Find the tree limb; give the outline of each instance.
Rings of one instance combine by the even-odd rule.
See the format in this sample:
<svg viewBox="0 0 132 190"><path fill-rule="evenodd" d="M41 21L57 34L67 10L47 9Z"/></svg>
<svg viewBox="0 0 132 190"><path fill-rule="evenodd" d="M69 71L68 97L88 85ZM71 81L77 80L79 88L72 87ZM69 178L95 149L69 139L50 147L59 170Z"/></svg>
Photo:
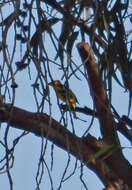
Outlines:
<svg viewBox="0 0 132 190"><path fill-rule="evenodd" d="M103 82L101 79L99 71L98 66L96 63L94 53L91 47L86 43L81 43L78 45L78 49L83 62L88 74L88 80L90 88L92 98L95 105L95 108L97 112L101 130L103 138L103 141L109 144L116 144L120 146L117 134L116 127L116 123L112 114L109 101L107 95ZM123 155L121 149L120 149L107 160L109 165L111 166L113 171L116 171L121 178L123 177L129 184L130 185L132 185L130 181L128 182L128 178L130 177L127 170L131 170L132 173L132 169L130 165ZM119 170L120 167L120 172Z"/></svg>
<svg viewBox="0 0 132 190"><path fill-rule="evenodd" d="M61 148L73 155L78 159L80 160L88 167L96 173L104 184L106 186L108 186L114 184L119 178L119 177L116 173L116 171L111 171L105 160L98 158L96 160L91 160L91 158L97 151L100 147L100 141L93 137L89 135L89 137L87 138L80 138L73 134L65 128L58 122L51 117L46 114L40 113L34 113L15 107L10 104L4 104L0 106L0 120L2 123L4 122L8 123L14 128L20 129L31 132L38 136L47 138L48 139ZM128 178L126 182L123 183L129 184L132 188L131 178ZM130 166L127 176L132 177L132 172L129 172L130 170ZM125 176L122 176L122 180L123 178ZM92 161L88 162L90 160Z"/></svg>
<svg viewBox="0 0 132 190"><path fill-rule="evenodd" d="M97 65L96 62L93 50L92 49L87 43L81 43L78 45L78 49L83 62L88 74L90 90L97 113L99 118L100 126L103 137L107 143L113 143L117 144L118 142L118 138L116 132L116 125L114 120L113 115L111 111L111 106L107 96L106 90L105 90L103 82L101 79L99 70Z"/></svg>

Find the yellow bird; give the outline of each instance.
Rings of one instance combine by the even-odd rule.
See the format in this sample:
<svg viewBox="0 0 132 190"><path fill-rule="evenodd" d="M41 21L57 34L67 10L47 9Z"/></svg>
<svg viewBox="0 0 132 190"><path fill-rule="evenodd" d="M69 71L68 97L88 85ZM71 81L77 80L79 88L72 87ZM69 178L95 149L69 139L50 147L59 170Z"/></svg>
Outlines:
<svg viewBox="0 0 132 190"><path fill-rule="evenodd" d="M54 88L59 99L60 99L67 104L72 111L74 111L76 107L76 103L78 103L78 101L75 95L72 91L72 90L68 88L64 85L58 80L56 80L48 84Z"/></svg>

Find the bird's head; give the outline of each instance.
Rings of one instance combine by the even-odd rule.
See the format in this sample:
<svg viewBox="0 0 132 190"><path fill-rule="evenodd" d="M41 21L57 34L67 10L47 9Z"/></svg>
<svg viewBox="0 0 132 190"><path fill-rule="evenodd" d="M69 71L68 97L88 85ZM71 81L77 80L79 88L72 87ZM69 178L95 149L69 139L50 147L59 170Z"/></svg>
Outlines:
<svg viewBox="0 0 132 190"><path fill-rule="evenodd" d="M55 88L59 88L63 86L62 85L60 81L58 80L57 80L50 82L49 85L55 87Z"/></svg>

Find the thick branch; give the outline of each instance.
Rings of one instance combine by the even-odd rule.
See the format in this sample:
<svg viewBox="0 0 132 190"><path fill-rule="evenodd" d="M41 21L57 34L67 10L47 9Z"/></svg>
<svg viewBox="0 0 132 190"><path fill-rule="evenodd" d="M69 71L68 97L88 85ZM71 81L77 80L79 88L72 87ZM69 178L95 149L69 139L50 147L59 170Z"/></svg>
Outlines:
<svg viewBox="0 0 132 190"><path fill-rule="evenodd" d="M107 96L106 91L104 87L103 82L101 79L99 71L98 66L96 63L93 50L92 49L87 43L81 43L78 47L82 60L84 63L88 74L90 90L91 91L91 95L93 99L95 107L96 108L99 119L101 131L104 139L105 139L106 142L116 144L117 142L118 136L117 138L115 125L116 127L114 120L111 110L109 101Z"/></svg>
<svg viewBox="0 0 132 190"><path fill-rule="evenodd" d="M108 99L107 94L100 76L99 70L95 60L94 54L91 47L86 43L80 43L78 47L79 52L88 74L89 84L91 93L95 106L100 124L100 126L102 133L104 142L106 142L109 144L118 144L118 139L116 129L116 124L110 108L110 104ZM130 165L123 155L121 149L115 153L107 160L113 171L117 172L118 176L119 176L129 183L132 188L132 182L127 179L129 179L131 174L130 173L127 172L131 170L131 173L132 173L132 169Z"/></svg>
<svg viewBox="0 0 132 190"><path fill-rule="evenodd" d="M104 184L104 185L108 186L109 184L113 184L119 178L114 171L110 172L109 173L109 168L106 163L99 158L93 161L91 158L96 153L98 149L99 143L94 137L86 139L82 139L76 136L69 131L65 128L58 122L46 114L32 113L16 107L13 107L9 104L4 104L0 109L0 121L3 122L9 123L12 127L28 131L33 133L38 136L44 137L48 139L54 143L61 148L69 152L76 157L76 158L81 160L97 174ZM92 161L88 162L90 160Z"/></svg>

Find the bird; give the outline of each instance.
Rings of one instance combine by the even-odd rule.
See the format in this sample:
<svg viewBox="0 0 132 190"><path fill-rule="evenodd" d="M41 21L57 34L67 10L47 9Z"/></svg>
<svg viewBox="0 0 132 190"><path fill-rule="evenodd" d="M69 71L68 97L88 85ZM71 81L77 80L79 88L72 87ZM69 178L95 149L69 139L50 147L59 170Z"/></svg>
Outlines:
<svg viewBox="0 0 132 190"><path fill-rule="evenodd" d="M49 83L49 85L53 87L59 99L66 103L71 111L75 111L76 107L76 105L78 102L78 101L75 94L74 94L72 90L65 85L60 82L59 80L56 80Z"/></svg>

